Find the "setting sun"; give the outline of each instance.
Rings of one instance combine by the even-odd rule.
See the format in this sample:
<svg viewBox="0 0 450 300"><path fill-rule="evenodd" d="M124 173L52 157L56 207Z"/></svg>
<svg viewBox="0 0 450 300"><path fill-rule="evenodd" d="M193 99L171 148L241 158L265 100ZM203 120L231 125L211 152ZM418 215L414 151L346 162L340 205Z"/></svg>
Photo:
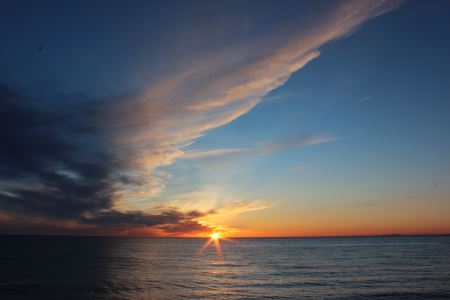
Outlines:
<svg viewBox="0 0 450 300"><path fill-rule="evenodd" d="M220 234L218 233L213 233L211 236L211 237L213 240L217 240L220 239Z"/></svg>

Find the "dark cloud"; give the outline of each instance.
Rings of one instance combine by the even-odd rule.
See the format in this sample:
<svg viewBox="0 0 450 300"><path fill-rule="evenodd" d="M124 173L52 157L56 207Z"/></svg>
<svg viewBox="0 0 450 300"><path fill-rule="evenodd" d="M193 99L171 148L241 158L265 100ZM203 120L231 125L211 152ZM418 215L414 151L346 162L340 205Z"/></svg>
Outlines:
<svg viewBox="0 0 450 300"><path fill-rule="evenodd" d="M160 230L169 235L176 235L182 233L199 233L211 230L212 229L194 220L187 214L176 211L169 211L151 215L138 212L131 212L125 213L113 210L103 212L95 217L83 217L76 223L76 227L72 222L65 222L59 223L48 220L34 220L30 222L25 216L15 215L10 219L1 220L0 215L0 234L40 234L63 235L111 235L152 236L159 235Z"/></svg>
<svg viewBox="0 0 450 300"><path fill-rule="evenodd" d="M206 214L193 211L187 213L183 213L176 210L171 210L163 212L159 214L146 214L138 211L132 212L122 212L115 210L110 210L106 211L102 211L95 215L84 218L80 221L84 224L94 225L108 228L109 229L116 229L119 231L138 228L156 228L164 231L169 234L203 232L209 228L199 223L195 219L206 215Z"/></svg>
<svg viewBox="0 0 450 300"><path fill-rule="evenodd" d="M178 228L183 232L205 228L194 220L202 215L197 212L183 213L173 210L152 215L139 212L121 212L113 209L112 196L115 182L133 184L132 180L123 175L119 177L115 176L122 164L108 146L108 134L99 134L98 112L103 104L96 102L83 106L52 107L49 103L24 96L5 84L0 85L0 214L23 217L21 223L0 221L3 227L7 225L11 232L22 231L29 234L35 231L30 229L37 227L42 231L68 233L72 231L62 226L58 229L58 223L71 222L89 227L91 232L109 232L113 229L118 231L126 229L149 227L168 226L168 231L173 232ZM47 220L53 224L30 224L36 219ZM72 232L85 232L76 227Z"/></svg>

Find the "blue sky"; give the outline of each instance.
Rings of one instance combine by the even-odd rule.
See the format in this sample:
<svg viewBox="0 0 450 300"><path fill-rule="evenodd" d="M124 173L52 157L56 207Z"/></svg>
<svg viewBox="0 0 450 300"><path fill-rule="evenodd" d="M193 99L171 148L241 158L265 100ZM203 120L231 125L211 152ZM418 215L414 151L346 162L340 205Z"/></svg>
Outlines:
<svg viewBox="0 0 450 300"><path fill-rule="evenodd" d="M4 139L16 149L25 143L23 139L42 130L45 137L55 135L62 149L73 147L60 157L28 145L33 168L13 163L2 171L0 217L12 232L66 232L102 234L200 234L215 229L234 235L311 235L442 232L450 229L445 217L450 211L450 141L449 137L450 51L450 5L443 1L335 1L282 1L235 1L210 3L203 1L139 2L14 2L2 3L1 21L0 76L3 101L15 99L30 109L31 120L52 119L41 127L32 122L12 138L10 134L21 123L7 122L3 125L8 134ZM11 202L28 194L30 182L39 187L31 192L43 199L54 189L63 195L51 203L64 203L72 188L92 190L77 196L83 204L72 214L62 214L57 204L49 212L26 200L21 208ZM20 161L20 157L6 148L3 162ZM13 106L5 106L4 112L12 116ZM94 181L102 182L101 188L87 184ZM25 217L32 220L25 226L19 220ZM172 216L169 221L155 222L168 215ZM48 182L49 173L57 178ZM113 224L111 231L104 224ZM269 219L272 229L265 225Z"/></svg>

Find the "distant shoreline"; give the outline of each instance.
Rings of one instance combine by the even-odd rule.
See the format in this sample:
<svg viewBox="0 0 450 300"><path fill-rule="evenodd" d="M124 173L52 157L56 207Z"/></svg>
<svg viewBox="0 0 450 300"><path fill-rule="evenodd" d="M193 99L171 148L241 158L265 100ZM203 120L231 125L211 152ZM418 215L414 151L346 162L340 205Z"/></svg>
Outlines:
<svg viewBox="0 0 450 300"><path fill-rule="evenodd" d="M227 237L233 239L309 239L332 238L374 238L397 237L406 237L404 238L413 237L450 237L450 233L446 234L397 234L375 235L358 235L350 236L352 235L332 236L298 236L262 237ZM126 236L104 235L62 235L54 234L56 235L48 234L0 234L0 238L5 237L50 237L54 238L58 237L63 238L140 238L163 239L208 239L208 237L174 237L166 236L168 237L158 236Z"/></svg>

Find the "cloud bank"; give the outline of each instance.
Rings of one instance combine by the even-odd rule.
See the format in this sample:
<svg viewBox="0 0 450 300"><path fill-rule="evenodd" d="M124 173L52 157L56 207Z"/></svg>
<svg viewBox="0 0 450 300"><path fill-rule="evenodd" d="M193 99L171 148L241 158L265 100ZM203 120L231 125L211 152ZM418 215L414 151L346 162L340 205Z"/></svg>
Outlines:
<svg viewBox="0 0 450 300"><path fill-rule="evenodd" d="M289 29L283 38L269 35L244 47L233 45L219 53L213 53L181 64L171 73L142 91L116 98L87 101L65 107L49 105L6 84L0 85L0 139L2 143L0 150L0 220L4 231L29 231L33 228L42 228L42 232L118 234L184 234L210 230L200 219L211 212L156 208L151 199L165 189L165 178L170 175L161 168L172 165L177 159L248 151L243 149L212 150L198 154L188 154L185 149L213 129L227 124L249 112L269 93L286 82L292 74L320 55L319 48L328 42L347 36L368 20L392 10L400 5L400 1L347 1L337 3L328 14L308 27L295 30ZM262 154L269 154L298 145L316 144L334 139L326 136L299 136L285 141L269 144L262 150ZM149 203L137 211L135 203Z"/></svg>

